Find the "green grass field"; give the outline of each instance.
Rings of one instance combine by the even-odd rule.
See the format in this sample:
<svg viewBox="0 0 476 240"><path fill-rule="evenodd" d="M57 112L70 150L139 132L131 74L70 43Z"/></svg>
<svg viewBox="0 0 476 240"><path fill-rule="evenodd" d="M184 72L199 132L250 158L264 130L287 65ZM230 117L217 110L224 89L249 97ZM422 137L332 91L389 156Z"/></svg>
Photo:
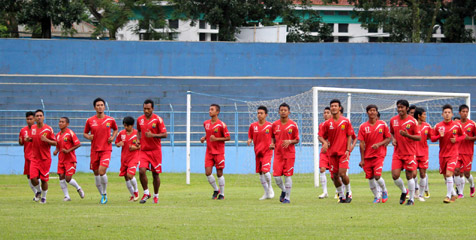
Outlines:
<svg viewBox="0 0 476 240"><path fill-rule="evenodd" d="M29 239L38 238L45 239L180 239L273 239L277 238L322 239L445 239L453 238L464 239L476 239L476 230L474 221L476 217L476 198L470 198L468 186L465 193L467 197L446 205L442 201L446 192L446 186L441 176L435 172L429 174L431 198L422 203L417 200L415 206L403 206L398 204L399 191L392 181L389 173L383 173L389 192L389 201L384 204L372 204L373 198L363 174L350 175L353 193L353 200L351 204L338 204L333 196L320 201L317 197L322 190L313 187L311 174L301 174L293 176L293 187L290 206L279 203L279 189L273 185L277 196L273 200L259 201L263 191L257 175L226 175L226 201L210 200L212 190L203 174L192 174L190 186L185 185L185 174L161 174L160 204L128 202L129 195L123 179L116 173L108 173L109 179L108 191L109 203L105 205L99 205L99 197L92 174L78 173L75 178L85 191L86 197L82 200L70 185L69 188L72 202L64 202L58 179L50 179L47 204L41 205L32 201L33 194L27 184L26 177L21 175L0 175L0 219L1 239ZM329 185L329 189L331 193L336 189Z"/></svg>

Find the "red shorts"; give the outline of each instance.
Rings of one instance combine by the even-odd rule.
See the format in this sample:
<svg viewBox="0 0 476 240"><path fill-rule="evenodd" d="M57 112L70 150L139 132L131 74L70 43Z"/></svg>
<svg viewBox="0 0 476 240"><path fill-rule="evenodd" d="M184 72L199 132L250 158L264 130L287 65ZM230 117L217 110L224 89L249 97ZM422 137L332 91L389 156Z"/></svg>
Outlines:
<svg viewBox="0 0 476 240"><path fill-rule="evenodd" d="M43 181L47 182L49 179L49 172L51 165L51 160L32 160L30 166L30 171L29 176L30 174L30 179L39 178Z"/></svg>
<svg viewBox="0 0 476 240"><path fill-rule="evenodd" d="M416 156L417 165L419 169L428 169L429 165L429 157L427 156Z"/></svg>
<svg viewBox="0 0 476 240"><path fill-rule="evenodd" d="M458 159L457 167L455 168L459 168L461 172L470 172L472 168L473 155L465 154L459 154Z"/></svg>
<svg viewBox="0 0 476 240"><path fill-rule="evenodd" d="M67 176L71 176L75 174L76 170L76 162L66 161L59 161L58 164L58 168L57 173L61 175L65 174Z"/></svg>
<svg viewBox="0 0 476 240"><path fill-rule="evenodd" d="M440 157L439 159L440 169L439 167L440 174L446 174L447 171L452 171L453 173L455 169L457 164L457 156L451 156L449 157Z"/></svg>
<svg viewBox="0 0 476 240"><path fill-rule="evenodd" d="M137 158L135 159L129 160L129 161L125 163L121 163L120 173L119 176L124 176L127 174L133 175L133 177L136 173L137 167L139 163L139 159Z"/></svg>
<svg viewBox="0 0 476 240"><path fill-rule="evenodd" d="M139 156L139 168L146 168L152 172L157 173L162 173L162 156L161 149L156 149L158 150L144 151L140 151Z"/></svg>
<svg viewBox="0 0 476 240"><path fill-rule="evenodd" d="M281 175L288 176L292 176L294 171L295 157L285 157L281 155L277 155L275 154L273 166L273 176L283 176Z"/></svg>
<svg viewBox="0 0 476 240"><path fill-rule="evenodd" d="M345 155L334 155L329 157L330 172L334 174L336 174L338 173L340 168L350 169L349 168L349 161L348 157L344 154Z"/></svg>
<svg viewBox="0 0 476 240"><path fill-rule="evenodd" d="M400 169L400 170L404 169L408 171L412 171L417 170L417 163L414 155L412 155L398 156L397 154L393 154L392 165L392 170L396 169Z"/></svg>
<svg viewBox="0 0 476 240"><path fill-rule="evenodd" d="M113 151L92 151L91 154L90 170L98 170L99 168L99 166L103 166L107 168L109 167L109 163L111 158L111 152Z"/></svg>
<svg viewBox="0 0 476 240"><path fill-rule="evenodd" d="M327 153L323 153L321 152L319 156L319 166L320 168L324 168L329 169L329 157Z"/></svg>
<svg viewBox="0 0 476 240"><path fill-rule="evenodd" d="M382 174L383 165L384 161L384 157L380 157L380 158L375 157L373 158L364 159L364 165L363 169L365 173L365 177L366 179L370 179L374 177L375 176L381 176Z"/></svg>
<svg viewBox="0 0 476 240"><path fill-rule="evenodd" d="M216 169L224 169L225 167L225 158L224 154L206 154L205 159L205 168L215 166Z"/></svg>
<svg viewBox="0 0 476 240"><path fill-rule="evenodd" d="M25 175L29 175L30 174L30 170L31 160L26 158L25 159L24 170L23 174Z"/></svg>
<svg viewBox="0 0 476 240"><path fill-rule="evenodd" d="M268 153L262 154L257 154L255 160L256 158L256 173L264 172L265 173L270 172L271 166L271 161L273 154L273 152L271 151L266 152Z"/></svg>

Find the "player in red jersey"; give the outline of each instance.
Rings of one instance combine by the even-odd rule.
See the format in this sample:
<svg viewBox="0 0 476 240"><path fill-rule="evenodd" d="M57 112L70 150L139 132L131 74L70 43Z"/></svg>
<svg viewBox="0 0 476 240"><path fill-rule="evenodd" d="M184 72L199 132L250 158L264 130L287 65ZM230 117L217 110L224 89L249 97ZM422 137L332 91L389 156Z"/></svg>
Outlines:
<svg viewBox="0 0 476 240"><path fill-rule="evenodd" d="M26 120L27 126L23 127L20 132L19 135L19 145L23 146L24 148L24 160L25 158L24 170L23 174L26 175L29 183L29 185L36 197L37 192L36 188L32 185L29 174L30 166L32 158L33 158L32 153L32 147L31 128L34 124L35 122L34 113L30 111L26 113ZM39 195L35 198L38 199L40 193L37 194Z"/></svg>
<svg viewBox="0 0 476 240"><path fill-rule="evenodd" d="M68 128L69 124L69 118L65 117L61 117L58 124L60 129L56 136L56 140L57 144L54 153L55 156L58 155L58 168L57 172L59 176L60 181L60 185L65 197L64 197L63 201L71 201L68 190L67 183L75 187L77 191L81 198L84 198L84 192L78 184L75 179L72 178L76 171L76 164L77 162L76 157L75 150L81 146L81 144L76 134L72 130Z"/></svg>
<svg viewBox="0 0 476 240"><path fill-rule="evenodd" d="M459 113L461 118L459 122L461 125L466 135L466 139L461 142L459 146L459 152L457 168L455 170L455 183L458 189L459 197L460 198L464 197L463 193L465 182L463 176L467 179L470 184L470 196L473 197L475 196L475 186L473 178L471 174L472 165L474 150L474 142L476 139L476 123L468 118L469 114L469 107L464 104L459 107ZM459 181L459 184L456 182Z"/></svg>
<svg viewBox="0 0 476 240"><path fill-rule="evenodd" d="M106 204L108 200L107 197L107 187L108 179L106 174L110 161L112 149L112 144L118 132L118 129L114 118L105 115L105 101L101 98L97 98L93 101L93 105L96 111L96 115L89 118L86 122L83 136L87 139L91 141L91 159L90 168L94 173L96 186L101 196L100 204ZM111 135L111 129L113 130Z"/></svg>
<svg viewBox="0 0 476 240"><path fill-rule="evenodd" d="M345 194L344 184L346 189L350 190L350 180L346 173L349 166L349 159L354 131L351 124L350 120L342 116L340 109L342 108L341 103L337 98L330 101L330 107L332 118L326 121L321 132L319 132L319 140L322 144L322 150L325 154L329 150L329 155L330 171L332 175L335 187L336 187L339 193L339 203L350 203L352 199L349 191Z"/></svg>
<svg viewBox="0 0 476 240"><path fill-rule="evenodd" d="M41 199L40 203L46 203L46 198L48 187L49 176L49 172L51 165L51 157L50 146L56 146L55 136L52 128L44 123L44 114L43 110L39 109L35 113L35 117L36 125L33 125L31 131L33 159L32 159L30 167L30 177L32 184L37 190L37 192L41 192ZM41 179L41 190L40 188L39 179Z"/></svg>
<svg viewBox="0 0 476 240"><path fill-rule="evenodd" d="M282 191L280 198L280 200L283 204L290 203L290 197L292 186L292 176L294 171L295 155L295 144L299 143L299 134L298 125L293 120L289 119L290 107L287 103L282 103L279 108L280 119L274 122L272 126L272 142L269 149L274 149L273 175L278 186ZM284 184L281 176L285 176Z"/></svg>
<svg viewBox="0 0 476 240"><path fill-rule="evenodd" d="M203 143L206 141L207 146L205 160L205 173L210 184L214 190L212 197L212 199L224 200L225 179L223 175L223 171L225 167L225 141L230 141L230 135L226 125L218 117L220 110L220 106L217 104L211 104L209 110L209 115L211 119L204 122L204 126L206 135L199 140ZM215 179L212 173L213 166L215 166L219 184L219 188L217 187Z"/></svg>
<svg viewBox="0 0 476 240"><path fill-rule="evenodd" d="M383 165L386 152L385 150L386 146L390 141L391 137L387 124L383 121L377 119L378 107L372 104L367 106L366 110L369 120L361 125L359 129L358 138L360 142L361 161L358 165L363 168L367 179L369 179L369 186L374 195L374 203L384 203L388 200L388 195L384 179L381 177L382 173ZM377 183L380 186L380 192L377 187Z"/></svg>
<svg viewBox="0 0 476 240"><path fill-rule="evenodd" d="M320 183L324 192L320 196L319 194L319 199L323 199L328 197L327 184L327 179L325 173L325 171L330 169L329 164L329 160L328 153L323 153L322 148L319 157L319 164L320 172L319 176L320 178ZM319 131L322 131L322 127L324 126L325 121L326 121L332 117L330 110L330 107L325 107L323 114L324 121L320 124L319 125ZM332 174L331 177L332 179Z"/></svg>
<svg viewBox="0 0 476 240"><path fill-rule="evenodd" d="M139 161L140 147L138 139L138 131L134 129L134 118L128 116L123 119L124 130L120 131L116 139L115 143L117 147L122 147L121 156L121 165L120 172L119 176L124 176L127 188L131 195L129 202L137 201L139 198L137 182L135 176L137 168Z"/></svg>
<svg viewBox="0 0 476 240"><path fill-rule="evenodd" d="M416 156L417 166L420 171L420 179L419 186L421 191L418 193L416 189L415 193L418 197L419 201L425 201L424 195L429 197L429 192L427 189L428 177L426 171L429 165L429 149L428 145L427 140L431 138L431 135L433 131L430 125L426 121L426 117L427 117L425 109L417 107L414 112L414 117L418 122L418 126L420 130L421 140L417 143L416 150ZM415 180L415 184L417 185L416 177Z"/></svg>
<svg viewBox="0 0 476 240"><path fill-rule="evenodd" d="M416 151L416 142L421 140L420 132L417 121L413 117L408 115L409 104L407 100L398 100L396 104L397 106L398 115L390 119L390 131L393 137L392 142L395 147L394 150L392 162L392 177L396 185L402 192L400 199L400 204L404 203L406 199L406 195L409 193L409 199L406 205L414 205L414 200L415 186L414 175L416 175L417 165L415 157ZM403 169L405 169L408 182L408 189L405 188L403 180L400 178L400 174Z"/></svg>
<svg viewBox="0 0 476 240"><path fill-rule="evenodd" d="M146 99L143 104L143 110L144 114L137 119L137 129L140 142L141 150L139 154L139 169L140 181L144 191L144 195L140 201L143 205L151 196L149 192L148 185L147 170L152 171L154 192L153 203L158 204L160 181L159 173L162 173L162 162L161 139L167 137L167 131L163 119L157 115L153 113L154 109L154 103L151 99Z"/></svg>
<svg viewBox="0 0 476 240"><path fill-rule="evenodd" d="M272 124L266 121L268 110L265 106L259 106L257 111L257 115L258 121L251 124L249 128L248 135L248 139L247 143L249 147L252 142L254 146L256 165L256 173L260 173L260 181L265 191L263 196L258 200L262 200L274 198L274 192L271 183L271 176L270 172L271 166L271 160L273 155L273 151L269 147L272 141L271 132L272 128Z"/></svg>
<svg viewBox="0 0 476 240"><path fill-rule="evenodd" d="M439 152L440 174L442 174L446 180L447 190L447 194L444 203L454 202L457 196L454 191L453 184L453 179L454 171L457 165L459 149L459 144L464 140L466 136L460 124L452 120L453 113L451 105L447 104L442 107L443 111L442 115L444 120L440 123L436 124L431 137L431 141L434 142L439 141L440 150Z"/></svg>

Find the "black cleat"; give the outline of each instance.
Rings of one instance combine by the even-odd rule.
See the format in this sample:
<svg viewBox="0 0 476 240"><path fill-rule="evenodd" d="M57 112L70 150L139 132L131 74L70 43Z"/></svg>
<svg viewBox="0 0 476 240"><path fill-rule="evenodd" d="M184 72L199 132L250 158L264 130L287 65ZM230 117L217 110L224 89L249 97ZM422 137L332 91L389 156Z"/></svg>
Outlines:
<svg viewBox="0 0 476 240"><path fill-rule="evenodd" d="M213 195L212 196L212 200L213 200L217 199L219 192L220 191L214 191Z"/></svg>
<svg viewBox="0 0 476 240"><path fill-rule="evenodd" d="M217 199L220 200L224 200L225 199L224 195L222 195L220 194Z"/></svg>
<svg viewBox="0 0 476 240"><path fill-rule="evenodd" d="M404 204L406 199L406 195L407 196L409 192L407 188L406 193L402 193L400 199L399 203L402 204Z"/></svg>
<svg viewBox="0 0 476 240"><path fill-rule="evenodd" d="M283 202L285 198L286 193L283 191L282 192L280 196L280 202Z"/></svg>
<svg viewBox="0 0 476 240"><path fill-rule="evenodd" d="M346 204L347 203L351 203L352 199L352 198L349 197L345 199Z"/></svg>
<svg viewBox="0 0 476 240"><path fill-rule="evenodd" d="M347 203L347 199L343 199L342 197L339 197L339 202L337 203Z"/></svg>
<svg viewBox="0 0 476 240"><path fill-rule="evenodd" d="M408 200L406 204L406 205L411 206L409 205L414 205L414 202L412 200Z"/></svg>

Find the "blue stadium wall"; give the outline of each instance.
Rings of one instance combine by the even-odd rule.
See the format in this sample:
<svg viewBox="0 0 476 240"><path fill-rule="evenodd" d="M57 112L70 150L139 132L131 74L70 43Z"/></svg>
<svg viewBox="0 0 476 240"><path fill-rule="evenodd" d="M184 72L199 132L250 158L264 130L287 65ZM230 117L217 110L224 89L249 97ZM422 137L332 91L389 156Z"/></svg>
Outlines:
<svg viewBox="0 0 476 240"><path fill-rule="evenodd" d="M476 44L342 44L335 43L295 44L191 42L136 42L69 40L0 39L0 110L33 109L41 107L41 98L49 110L91 110L91 100L98 96L105 98L109 103L110 110L139 111L144 98L154 98L159 104L156 110L168 110L171 103L178 112L185 109L185 92L190 91L220 95L244 100L271 99L294 95L308 90L313 86L343 87L414 91L467 92L476 97ZM0 146L1 173L21 173L23 166L23 157L19 146ZM252 156L250 147L229 147L227 151L227 173L253 173L254 169L242 164L242 159ZM164 172L185 172L185 160L184 147L168 147L164 148ZM195 146L192 151L192 172L203 172L204 146ZM78 149L78 171L88 171L88 145ZM438 147L432 146L430 155L434 157L430 166L433 170L438 168L437 157ZM351 172L359 172L358 163L359 157L357 151L353 154ZM312 172L312 167L305 165L296 168L296 172ZM111 171L119 170L119 160L111 163ZM119 159L119 149L113 149L114 159ZM386 159L385 171L390 169L390 158ZM476 101L472 98L472 112L476 109ZM56 166L54 161L51 171L56 172ZM208 104L207 99L203 97L202 104ZM270 77L257 80L252 77ZM300 154L307 155L304 149Z"/></svg>

